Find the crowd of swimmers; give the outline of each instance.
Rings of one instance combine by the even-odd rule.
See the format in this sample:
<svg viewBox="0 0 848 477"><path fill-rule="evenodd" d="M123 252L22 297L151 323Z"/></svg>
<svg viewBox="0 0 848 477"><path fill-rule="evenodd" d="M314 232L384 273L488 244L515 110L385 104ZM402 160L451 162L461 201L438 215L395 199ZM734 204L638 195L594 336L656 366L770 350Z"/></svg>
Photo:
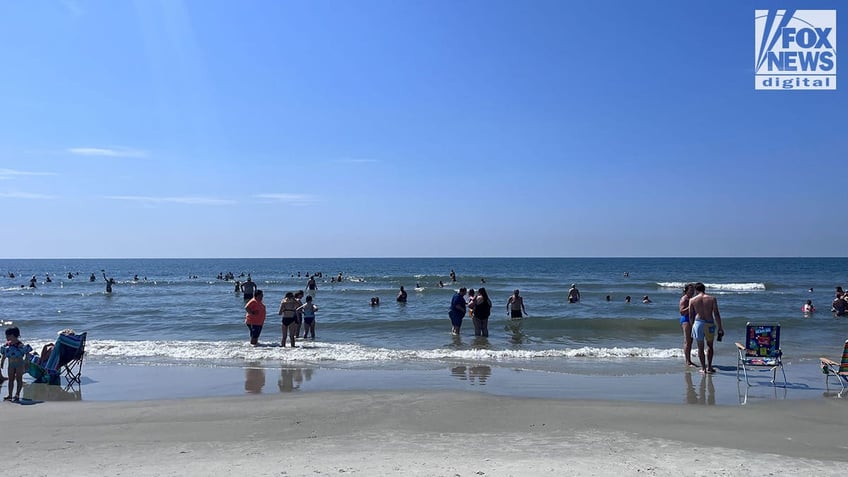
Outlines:
<svg viewBox="0 0 848 477"><path fill-rule="evenodd" d="M106 283L106 293L112 293L112 286L116 284L115 278L107 278L104 271L102 271L104 279ZM37 288L38 279L36 275L32 275L28 282L29 283L28 288L24 285L20 285L20 288L27 288L33 289ZM53 279L51 278L49 273L45 273L45 279L43 284L48 284L53 282ZM137 274L132 278L132 282L147 281L147 277L140 278ZM80 275L79 272L74 273L72 272L68 272L67 277L70 280ZM89 277L89 282L93 282L97 281L96 273L91 273ZM13 272L9 272L7 276L13 280L16 276Z"/></svg>

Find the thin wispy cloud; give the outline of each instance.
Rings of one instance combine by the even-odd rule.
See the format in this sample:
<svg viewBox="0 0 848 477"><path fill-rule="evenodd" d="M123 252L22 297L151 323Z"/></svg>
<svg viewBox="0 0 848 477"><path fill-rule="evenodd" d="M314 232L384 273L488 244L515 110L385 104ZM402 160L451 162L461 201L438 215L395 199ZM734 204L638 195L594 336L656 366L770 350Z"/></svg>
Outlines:
<svg viewBox="0 0 848 477"><path fill-rule="evenodd" d="M278 193L266 193L264 194L258 194L253 196L256 198L281 203L296 205L304 205L313 203L317 201L316 197L312 195L306 194Z"/></svg>
<svg viewBox="0 0 848 477"><path fill-rule="evenodd" d="M55 175L55 173L45 172L22 171L18 170L0 168L0 179L5 179L18 176L46 176Z"/></svg>
<svg viewBox="0 0 848 477"><path fill-rule="evenodd" d="M81 16L84 12L82 7L78 1L74 0L62 0L59 2L65 9L65 10L69 12L72 16L77 17Z"/></svg>
<svg viewBox="0 0 848 477"><path fill-rule="evenodd" d="M210 205L212 206L237 204L234 200L203 197L184 196L180 197L165 197L143 196L105 196L106 199L126 201L137 202L147 204L167 204L171 203L189 205Z"/></svg>
<svg viewBox="0 0 848 477"><path fill-rule="evenodd" d="M342 163L356 164L367 163L375 163L379 162L378 160L369 158L341 158L336 160L333 162Z"/></svg>
<svg viewBox="0 0 848 477"><path fill-rule="evenodd" d="M67 152L76 155L84 156L115 157L140 158L147 157L147 151L129 148L115 147L106 148L98 147L76 147L74 148L68 148Z"/></svg>
<svg viewBox="0 0 848 477"><path fill-rule="evenodd" d="M37 193L23 192L0 192L0 198L22 199L31 200L41 200L54 199L57 197L50 195Z"/></svg>

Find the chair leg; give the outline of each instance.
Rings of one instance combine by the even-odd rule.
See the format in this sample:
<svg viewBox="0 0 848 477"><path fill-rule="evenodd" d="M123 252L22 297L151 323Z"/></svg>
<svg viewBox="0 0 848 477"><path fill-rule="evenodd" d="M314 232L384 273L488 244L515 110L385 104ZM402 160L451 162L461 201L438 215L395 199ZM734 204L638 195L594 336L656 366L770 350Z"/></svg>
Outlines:
<svg viewBox="0 0 848 477"><path fill-rule="evenodd" d="M745 379L746 384L749 386L751 386L749 380L748 374L747 372L747 368L743 362L742 364L742 368Z"/></svg>

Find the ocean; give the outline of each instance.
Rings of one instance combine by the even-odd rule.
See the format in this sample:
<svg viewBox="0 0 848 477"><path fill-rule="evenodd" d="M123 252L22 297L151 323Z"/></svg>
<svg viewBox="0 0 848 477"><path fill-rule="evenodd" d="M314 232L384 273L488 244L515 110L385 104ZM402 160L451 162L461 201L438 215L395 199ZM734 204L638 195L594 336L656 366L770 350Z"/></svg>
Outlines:
<svg viewBox="0 0 848 477"><path fill-rule="evenodd" d="M742 340L746 322L779 322L782 326L782 345L787 361L816 362L821 355L837 357L848 334L848 321L835 318L829 309L835 286L844 284L848 258L382 258L370 259L0 259L0 319L20 327L23 340L38 349L65 327L88 332L87 363L121 365L227 367L296 365L317 368L430 369L465 364L594 375L667 373L681 370L682 339L677 308L683 283L701 280L718 299L727 335L716 353L725 359L736 355L732 343ZM298 349L281 348L278 306L285 292L305 288L308 274L322 272L314 302L318 307L316 340L300 340ZM471 322L466 318L460 336L451 336L447 314L451 297L458 287L476 288L485 286L494 304L488 338L474 338ZM237 278L248 273L264 292L268 316L259 347L249 347L241 294L234 293L234 282L216 278L231 271ZM515 287L521 290L529 316L517 326L506 321L506 302ZM570 305L565 297L572 282L581 291L582 301ZM805 318L800 309L809 298L819 311ZM408 303L400 304L394 300L400 286L408 290ZM112 294L106 294L103 273L116 280ZM381 306L369 306L373 296L381 297ZM32 275L37 277L37 288L27 288ZM457 282L450 282L450 270L455 270ZM651 298L650 305L640 302L645 294ZM330 280L341 272L342 282Z"/></svg>

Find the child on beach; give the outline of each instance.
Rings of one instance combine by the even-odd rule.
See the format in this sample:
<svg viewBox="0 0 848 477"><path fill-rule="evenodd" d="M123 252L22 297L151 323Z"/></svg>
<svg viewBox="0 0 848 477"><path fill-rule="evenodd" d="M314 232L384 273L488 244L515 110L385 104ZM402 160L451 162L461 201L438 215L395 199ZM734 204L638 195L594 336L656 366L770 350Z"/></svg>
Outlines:
<svg viewBox="0 0 848 477"><path fill-rule="evenodd" d="M807 301L803 306L801 311L805 314L809 314L815 312L815 308L813 305L811 300L807 300Z"/></svg>
<svg viewBox="0 0 848 477"><path fill-rule="evenodd" d="M297 290L294 295L295 299L295 303L297 307L296 310L295 335L299 335L299 333L303 324L303 312L300 310L303 305L302 299L305 293L301 290Z"/></svg>
<svg viewBox="0 0 848 477"><path fill-rule="evenodd" d="M7 373L9 378L8 393L4 400L8 401L19 402L23 376L26 369L26 359L33 350L30 346L23 343L19 340L20 332L17 327L10 327L5 332L7 343L0 348L0 369L8 359L8 366ZM17 387L13 398L13 390L15 390L15 383L17 383Z"/></svg>
<svg viewBox="0 0 848 477"><path fill-rule="evenodd" d="M297 312L302 313L304 330L303 339L306 339L308 334L311 334L311 338L315 340L315 312L319 309L313 302L313 297L310 295L306 295L306 303L297 308Z"/></svg>

